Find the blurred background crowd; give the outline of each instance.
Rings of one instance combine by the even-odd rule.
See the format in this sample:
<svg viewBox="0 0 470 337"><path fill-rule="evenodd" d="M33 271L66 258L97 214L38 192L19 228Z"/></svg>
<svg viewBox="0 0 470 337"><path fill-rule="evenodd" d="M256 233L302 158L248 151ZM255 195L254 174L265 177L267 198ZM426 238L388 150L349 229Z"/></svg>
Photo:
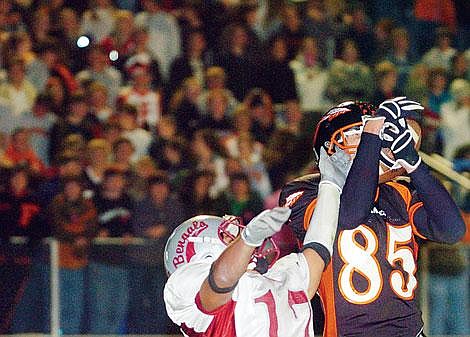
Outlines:
<svg viewBox="0 0 470 337"><path fill-rule="evenodd" d="M405 95L427 107L416 119L423 128L422 151L444 155L458 172L470 171L470 2L465 0L373 0L363 1L319 0L297 1L269 0L252 1L232 0L101 0L79 1L53 0L0 0L0 232L3 243L1 252L0 332L47 331L47 264L37 251L38 238L53 236L59 240L62 327L64 333L158 333L171 331L162 303L161 292L165 277L161 264L164 240L179 223L196 214L239 215L246 221L265 208L277 205L279 190L286 181L313 169L312 136L317 119L331 106L345 100L358 99L378 104L388 98ZM455 267L450 276L463 275L468 267L460 250L450 249L437 257L450 257L433 268L437 277L449 275L448 263ZM135 237L155 240L153 249L91 246L91 240L112 237L130 244ZM470 210L468 192L454 188L454 195L466 217ZM31 237L27 246L20 248L7 245L11 236Z"/></svg>

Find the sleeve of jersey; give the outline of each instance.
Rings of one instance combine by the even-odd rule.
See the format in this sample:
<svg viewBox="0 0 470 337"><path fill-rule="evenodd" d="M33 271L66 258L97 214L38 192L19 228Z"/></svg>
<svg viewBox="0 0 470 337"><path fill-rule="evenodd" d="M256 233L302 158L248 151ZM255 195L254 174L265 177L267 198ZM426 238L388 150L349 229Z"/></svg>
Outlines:
<svg viewBox="0 0 470 337"><path fill-rule="evenodd" d="M165 285L164 294L164 299L168 316L176 324L180 326L182 331L187 335L191 336L200 334L208 337L223 336L235 336L235 329L233 317L235 302L231 301L211 312L205 311L202 307L199 296L199 290L201 285L209 273L210 263L191 263L176 270L170 277Z"/></svg>
<svg viewBox="0 0 470 337"><path fill-rule="evenodd" d="M418 203L415 210L412 215L413 224L417 231L419 236L434 241L451 244L460 240L465 235L466 227L458 207L442 184L434 177L429 172L425 165L421 164L415 171L410 174L413 184L422 203Z"/></svg>
<svg viewBox="0 0 470 337"><path fill-rule="evenodd" d="M343 188L340 203L340 208L338 225L338 229L353 229L360 225L369 216L375 197L378 184L379 166L379 161L381 142L378 136L368 133L363 133L361 137L361 141L358 147L356 156L354 160Z"/></svg>

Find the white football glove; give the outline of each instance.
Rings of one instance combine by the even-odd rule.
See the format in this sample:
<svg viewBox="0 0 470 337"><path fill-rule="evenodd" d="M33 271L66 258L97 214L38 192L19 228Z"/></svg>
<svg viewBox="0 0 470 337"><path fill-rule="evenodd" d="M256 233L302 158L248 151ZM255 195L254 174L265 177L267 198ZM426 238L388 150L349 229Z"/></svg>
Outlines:
<svg viewBox="0 0 470 337"><path fill-rule="evenodd" d="M257 247L261 245L266 238L270 237L279 231L284 223L288 220L291 213L291 209L287 207L276 207L272 209L263 211L250 221L246 227L241 233L241 237L246 244L253 247Z"/></svg>
<svg viewBox="0 0 470 337"><path fill-rule="evenodd" d="M326 152L322 146L320 152L319 168L321 176L320 184L324 183L328 183L332 184L337 187L340 192L341 192L346 180L347 176L352 164L352 157L344 151L336 147L334 155L329 156Z"/></svg>

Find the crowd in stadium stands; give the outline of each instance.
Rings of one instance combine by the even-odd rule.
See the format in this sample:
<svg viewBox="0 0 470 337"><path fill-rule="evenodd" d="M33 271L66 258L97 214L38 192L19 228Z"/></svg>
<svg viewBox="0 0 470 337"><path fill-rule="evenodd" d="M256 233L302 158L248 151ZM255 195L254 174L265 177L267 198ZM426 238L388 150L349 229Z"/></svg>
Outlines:
<svg viewBox="0 0 470 337"><path fill-rule="evenodd" d="M38 237L55 236L59 241L62 328L64 333L157 333L169 331L161 295L165 277L161 263L162 246L152 252L135 249L124 258L125 249L89 248L92 238L120 237L124 240L141 237L164 241L179 222L198 214L235 214L248 221L262 209L276 205L280 186L306 168L311 170L313 129L320 115L331 105L356 98L377 104L390 97L405 95L427 107L417 118L423 129L422 151L439 153L451 161L458 172L470 171L470 3L464 0L366 1L310 0L306 1L112 0L69 1L63 0L0 0L0 180L0 229L2 240L14 235L30 236L30 244L24 249L1 246L0 332L48 330L36 323L41 313L31 294L48 286L37 277L47 265L30 261ZM470 212L470 198L464 192L455 195L464 212ZM464 261L450 274L459 276L466 265ZM132 267L122 266L123 258L133 260ZM456 264L463 259L453 258L444 263ZM439 277L446 270L433 269Z"/></svg>

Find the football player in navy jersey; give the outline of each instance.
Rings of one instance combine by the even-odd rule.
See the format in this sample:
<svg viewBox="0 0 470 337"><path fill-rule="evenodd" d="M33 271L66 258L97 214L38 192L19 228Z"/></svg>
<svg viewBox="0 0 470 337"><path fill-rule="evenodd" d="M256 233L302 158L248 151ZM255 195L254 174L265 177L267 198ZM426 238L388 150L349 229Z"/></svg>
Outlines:
<svg viewBox="0 0 470 337"><path fill-rule="evenodd" d="M402 97L383 102L378 109L367 103L345 102L327 112L318 123L314 138L314 149L317 154L323 147L331 156L338 148L348 152L354 159L341 195L337 237L334 243L332 260L324 271L319 289L325 316L324 336L359 336L406 337L423 336L423 322L416 298L418 282L416 277L419 242L429 240L451 244L456 242L465 234L465 227L458 208L441 183L430 174L414 146L420 132L409 126L405 117L409 114L423 109L419 104ZM316 203L319 175L307 175L285 185L280 197L280 205L291 207L290 225L301 243ZM405 180L396 178L404 173L408 176Z"/></svg>

